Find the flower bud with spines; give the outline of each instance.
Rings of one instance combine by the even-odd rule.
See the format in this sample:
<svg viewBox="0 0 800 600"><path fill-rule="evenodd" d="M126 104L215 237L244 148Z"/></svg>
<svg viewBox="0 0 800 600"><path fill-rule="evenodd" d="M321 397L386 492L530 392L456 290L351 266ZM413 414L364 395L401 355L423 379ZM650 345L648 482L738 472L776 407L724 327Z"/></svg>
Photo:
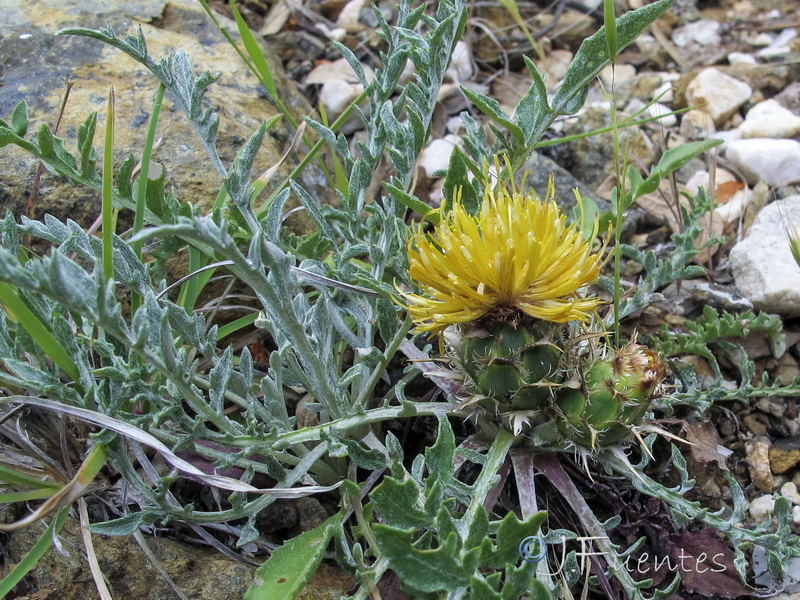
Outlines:
<svg viewBox="0 0 800 600"><path fill-rule="evenodd" d="M656 353L638 344L631 342L607 357L587 366L584 373L583 384L580 388L563 388L556 399L559 429L565 437L577 445L593 449L599 446L606 446L622 441L630 435L631 428L640 425L649 408L656 389L666 375L666 367Z"/></svg>

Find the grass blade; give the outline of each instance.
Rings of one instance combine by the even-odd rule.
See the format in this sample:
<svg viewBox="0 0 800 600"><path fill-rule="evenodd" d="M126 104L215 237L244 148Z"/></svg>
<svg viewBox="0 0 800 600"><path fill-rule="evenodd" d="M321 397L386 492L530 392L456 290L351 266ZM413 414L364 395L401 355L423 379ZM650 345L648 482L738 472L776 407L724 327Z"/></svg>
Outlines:
<svg viewBox="0 0 800 600"><path fill-rule="evenodd" d="M67 519L69 511L65 509L59 513L37 542L26 555L6 576L0 583L0 598L4 598L36 565L53 543L54 536L59 533Z"/></svg>
<svg viewBox="0 0 800 600"><path fill-rule="evenodd" d="M113 152L114 130L114 109L115 101L113 85L109 94L107 109L107 117L104 146L102 180L102 236L103 248L102 252L103 262L103 273L106 281L113 279L114 272L113 263L113 244L114 222L113 195Z"/></svg>
<svg viewBox="0 0 800 600"><path fill-rule="evenodd" d="M72 358L56 339L50 331L28 307L18 294L15 287L5 282L0 282L0 303L9 315L20 323L47 355L51 359L75 382L81 381L77 366Z"/></svg>

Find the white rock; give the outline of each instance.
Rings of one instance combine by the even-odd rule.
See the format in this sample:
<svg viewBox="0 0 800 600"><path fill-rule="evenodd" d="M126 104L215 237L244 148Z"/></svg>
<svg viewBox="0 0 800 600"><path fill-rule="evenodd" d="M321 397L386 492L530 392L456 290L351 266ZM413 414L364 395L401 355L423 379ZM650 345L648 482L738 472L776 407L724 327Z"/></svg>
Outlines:
<svg viewBox="0 0 800 600"><path fill-rule="evenodd" d="M682 114L679 132L682 136L692 140L698 140L705 139L711 136L717 131L713 120L708 113L699 109L691 109Z"/></svg>
<svg viewBox="0 0 800 600"><path fill-rule="evenodd" d="M736 140L728 142L726 150L726 157L738 168L742 171L749 183L754 184L760 179L772 187L780 187L800 180L800 142L786 139L753 138Z"/></svg>
<svg viewBox="0 0 800 600"><path fill-rule="evenodd" d="M564 76L574 56L569 50L557 49L548 53L545 57L542 66L548 76L550 84L561 80Z"/></svg>
<svg viewBox="0 0 800 600"><path fill-rule="evenodd" d="M750 54L739 52L731 52L727 57L729 64L754 64L757 62L755 57Z"/></svg>
<svg viewBox="0 0 800 600"><path fill-rule="evenodd" d="M723 73L714 67L702 70L689 84L686 91L687 102L691 107L700 108L710 114L717 126L736 112L752 95L752 88L747 84Z"/></svg>
<svg viewBox="0 0 800 600"><path fill-rule="evenodd" d="M319 99L325 108L328 118L332 120L342 114L352 101L356 99L363 90L361 84L355 84L340 80L332 80L323 84L320 90Z"/></svg>
<svg viewBox="0 0 800 600"><path fill-rule="evenodd" d="M653 97L662 103L671 103L674 99L674 91L673 82L669 81L666 81L658 87L653 93Z"/></svg>
<svg viewBox="0 0 800 600"><path fill-rule="evenodd" d="M602 2L602 0L577 0L580 4L584 6L587 10L591 11L597 8Z"/></svg>
<svg viewBox="0 0 800 600"><path fill-rule="evenodd" d="M744 296L750 300L758 310L789 316L800 316L800 268L795 262L791 253L785 229L793 224L800 229L800 194L779 201L769 204L759 212L745 239L734 246L730 253L730 262L736 285Z"/></svg>
<svg viewBox="0 0 800 600"><path fill-rule="evenodd" d="M701 186L708 192L710 184L710 176L709 172L705 170L701 170L694 173L686 183L686 190L691 196L696 196ZM715 174L715 185L716 187L729 182L736 181L735 175L726 169L717 168Z"/></svg>
<svg viewBox="0 0 800 600"><path fill-rule="evenodd" d="M631 79L637 74L636 69L633 65L623 63L617 65L612 69L611 65L606 66L599 74L600 80L607 91L610 91L612 87L612 83L619 85Z"/></svg>
<svg viewBox="0 0 800 600"><path fill-rule="evenodd" d="M366 4L366 0L349 0L344 6L337 19L336 24L337 26L345 29L349 32L357 32L366 28L359 20L361 11Z"/></svg>
<svg viewBox="0 0 800 600"><path fill-rule="evenodd" d="M796 525L800 525L800 506L795 506L792 511L793 521Z"/></svg>
<svg viewBox="0 0 800 600"><path fill-rule="evenodd" d="M781 488L780 492L781 496L786 498L795 505L800 505L800 493L797 488L796 484L792 482L786 482Z"/></svg>
<svg viewBox="0 0 800 600"><path fill-rule="evenodd" d="M644 109L644 113L640 115L640 118L648 117L653 118L659 118L656 122L664 126L669 127L673 126L677 124L677 117L671 114L671 109L663 104L659 103L652 103L649 107L641 100L634 98L629 102L624 111L632 115ZM660 115L667 115L662 117Z"/></svg>
<svg viewBox="0 0 800 600"><path fill-rule="evenodd" d="M764 58L772 58L788 54L791 52L790 44L797 36L797 31L794 29L785 29L766 47L757 52L757 56Z"/></svg>
<svg viewBox="0 0 800 600"><path fill-rule="evenodd" d="M445 127L446 131L451 134L460 135L465 133L465 127L463 121L460 116L454 116L447 119Z"/></svg>
<svg viewBox="0 0 800 600"><path fill-rule="evenodd" d="M450 65L445 74L445 76L456 82L464 82L470 80L474 73L471 51L468 45L462 41L458 41L454 49Z"/></svg>
<svg viewBox="0 0 800 600"><path fill-rule="evenodd" d="M726 131L718 131L708 136L712 139L719 139L723 141L721 145L715 148L716 152L721 152L727 149L728 143L738 140L742 138L741 132L738 128Z"/></svg>
<svg viewBox="0 0 800 600"><path fill-rule="evenodd" d="M423 149L419 158L419 165L425 172L426 176L430 178L434 176L434 172L447 169L454 146L453 140L448 140L449 136L445 136L447 138L434 140Z"/></svg>
<svg viewBox="0 0 800 600"><path fill-rule="evenodd" d="M347 30L342 27L337 27L327 32L327 36L332 40L338 42L342 42L347 35Z"/></svg>
<svg viewBox="0 0 800 600"><path fill-rule="evenodd" d="M715 20L707 19L701 19L676 29L672 32L672 41L679 47L685 47L693 43L704 45L719 44L721 41L720 34L721 24Z"/></svg>
<svg viewBox="0 0 800 600"><path fill-rule="evenodd" d="M343 57L334 61L329 61L322 62L313 69L306 75L305 84L323 84L332 81L344 81L348 83L359 83L358 77L348 62ZM364 66L363 70L368 83L374 78L374 72L369 66Z"/></svg>
<svg viewBox="0 0 800 600"><path fill-rule="evenodd" d="M750 505L749 511L752 518L756 523L762 522L766 516L766 514L774 511L775 501L771 495L763 495L753 500Z"/></svg>
<svg viewBox="0 0 800 600"><path fill-rule="evenodd" d="M773 99L769 99L755 105L748 112L744 121L739 128L743 138L790 138L800 131L800 118Z"/></svg>
<svg viewBox="0 0 800 600"><path fill-rule="evenodd" d="M751 191L746 188L737 191L729 197L725 203L713 208L714 218L718 218L727 225L738 223L744 214L750 200Z"/></svg>
<svg viewBox="0 0 800 600"><path fill-rule="evenodd" d="M765 32L761 32L748 41L753 46L767 47L773 44L774 40L773 36Z"/></svg>

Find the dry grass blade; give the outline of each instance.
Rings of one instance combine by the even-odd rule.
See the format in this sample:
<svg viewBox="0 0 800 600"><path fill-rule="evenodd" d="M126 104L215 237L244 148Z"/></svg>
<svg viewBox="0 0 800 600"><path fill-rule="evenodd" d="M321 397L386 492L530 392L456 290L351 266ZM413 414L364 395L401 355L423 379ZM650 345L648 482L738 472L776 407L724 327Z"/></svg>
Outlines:
<svg viewBox="0 0 800 600"><path fill-rule="evenodd" d="M82 495L105 463L107 455L104 444L98 444L93 447L73 478L49 498L36 510L24 518L9 524L0 524L0 531L13 531L21 529L39 520L66 508Z"/></svg>
<svg viewBox="0 0 800 600"><path fill-rule="evenodd" d="M209 475L177 456L165 445L152 435L124 422L90 410L62 404L45 399L23 396L11 396L6 398L0 399L0 403L13 402L54 411L72 416L82 421L88 422L111 430L130 438L159 452L173 467L195 479L212 486L233 491L271 495L282 498L295 498L330 491L340 486L341 482L332 486L307 486L302 488L280 489L260 489L232 478L216 475Z"/></svg>
<svg viewBox="0 0 800 600"><path fill-rule="evenodd" d="M140 531L135 531L133 536L145 555L154 567L175 593L180 600L189 600L187 598L165 570L146 542L143 535Z"/></svg>
<svg viewBox="0 0 800 600"><path fill-rule="evenodd" d="M87 554L87 558L90 568L100 599L101 600L114 600L106 584L105 577L99 565L92 541L91 534L88 528L89 524L89 519L85 499L79 498L77 503L81 526L81 532L84 545Z"/></svg>

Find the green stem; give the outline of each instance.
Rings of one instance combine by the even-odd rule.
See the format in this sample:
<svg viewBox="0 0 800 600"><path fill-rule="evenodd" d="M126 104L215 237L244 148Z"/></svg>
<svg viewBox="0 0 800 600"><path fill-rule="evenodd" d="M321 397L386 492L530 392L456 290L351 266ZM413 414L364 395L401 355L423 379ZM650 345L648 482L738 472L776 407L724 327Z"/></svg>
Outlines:
<svg viewBox="0 0 800 600"><path fill-rule="evenodd" d="M509 451L516 438L512 433L504 429L500 429L497 434L486 456L486 461L480 474L473 487L472 499L463 517L458 523L459 533L464 541L467 537L472 527L479 509L483 508L483 503L491 491L497 484L497 475L504 462Z"/></svg>
<svg viewBox="0 0 800 600"><path fill-rule="evenodd" d="M108 97L102 176L102 242L103 274L106 282L112 280L114 275L113 260L113 237L114 221L113 198L113 152L114 130L114 91L112 86Z"/></svg>
<svg viewBox="0 0 800 600"><path fill-rule="evenodd" d="M164 95L166 89L164 83L160 81L157 90L143 149L139 177L136 189L136 205L133 229L133 235L141 231L144 226L147 192L147 186L149 179L149 171L157 126ZM135 291L131 293L131 316L135 313L141 305L142 299ZM139 260L142 256L142 242L131 242L131 247Z"/></svg>

